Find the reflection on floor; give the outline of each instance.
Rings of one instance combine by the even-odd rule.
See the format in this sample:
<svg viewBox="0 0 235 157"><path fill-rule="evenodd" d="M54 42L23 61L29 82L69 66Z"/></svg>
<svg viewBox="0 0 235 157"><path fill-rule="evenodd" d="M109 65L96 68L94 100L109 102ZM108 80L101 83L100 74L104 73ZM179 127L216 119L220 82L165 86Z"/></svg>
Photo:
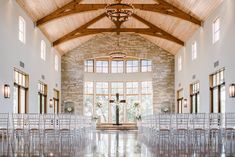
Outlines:
<svg viewBox="0 0 235 157"><path fill-rule="evenodd" d="M149 140L138 135L137 131L98 131L91 136L86 138L86 140L80 140L79 142L75 142L66 138L58 140L48 139L42 144L36 140L31 143L26 141L18 140L11 144L6 141L0 141L0 156L53 156L60 157L58 156L91 157L140 157L175 156L181 156L185 157L192 156L198 157L196 156L235 156L235 141L227 141L222 144L215 143L210 145L211 146L201 144L193 146L187 145L185 141L181 141L178 146L172 146L172 142L165 139L160 145L158 144L150 143Z"/></svg>

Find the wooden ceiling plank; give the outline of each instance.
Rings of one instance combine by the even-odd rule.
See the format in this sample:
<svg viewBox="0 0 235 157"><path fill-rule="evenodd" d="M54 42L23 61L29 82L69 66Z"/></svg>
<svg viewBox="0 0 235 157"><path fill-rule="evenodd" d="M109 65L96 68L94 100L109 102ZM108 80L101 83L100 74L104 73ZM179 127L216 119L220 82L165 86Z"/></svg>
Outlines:
<svg viewBox="0 0 235 157"><path fill-rule="evenodd" d="M107 15L104 13L102 13L102 14L94 18L88 22L78 28L71 32L65 35L57 40L53 42L53 45L57 45L62 42L64 42L71 39L75 34L80 32L84 29L88 27L101 19Z"/></svg>
<svg viewBox="0 0 235 157"><path fill-rule="evenodd" d="M76 7L81 1L84 1L82 0L72 0L72 1L64 5L63 7L59 8L48 15L46 15L46 16L42 18L37 21L36 20L36 25L38 26L50 21L57 18L65 16L70 15Z"/></svg>
<svg viewBox="0 0 235 157"><path fill-rule="evenodd" d="M167 32L159 27L156 26L143 18L135 14L131 15L136 19L145 24L154 30L154 33L157 34L161 35L162 33L162 36L166 37L171 40L172 40L177 43L181 45L184 45L184 42L171 34Z"/></svg>
<svg viewBox="0 0 235 157"><path fill-rule="evenodd" d="M116 31L123 32L132 32L136 33L149 35L161 38L172 41L179 44L180 45L184 45L184 42L179 40L180 39L174 38L171 36L164 34L157 33L155 29L151 28L121 28L118 30L115 28L96 28L94 29L87 29L77 30L75 34L75 30L72 34L74 35L66 35L63 37L59 39L53 43L54 46L58 45L69 40L84 36L90 35L97 34L105 32L118 32Z"/></svg>
<svg viewBox="0 0 235 157"><path fill-rule="evenodd" d="M202 25L202 21L198 19L197 18L190 15L191 14L186 13L178 8L167 2L163 0L156 0L157 4L136 4L133 6L137 9L148 11L160 13L169 15L175 17L181 18L182 19L193 23L200 26Z"/></svg>
<svg viewBox="0 0 235 157"><path fill-rule="evenodd" d="M60 8L48 15L40 19L36 22L37 26L41 25L45 23L55 19L73 14L84 12L97 10L102 9L103 9L108 5L104 4L80 4L78 3L82 0L76 0L78 1L73 1ZM171 16L180 18L196 24L201 26L202 21L188 14L174 6L162 0L157 0L160 2L156 4L133 4L134 8L143 10L147 11L156 12L169 15Z"/></svg>

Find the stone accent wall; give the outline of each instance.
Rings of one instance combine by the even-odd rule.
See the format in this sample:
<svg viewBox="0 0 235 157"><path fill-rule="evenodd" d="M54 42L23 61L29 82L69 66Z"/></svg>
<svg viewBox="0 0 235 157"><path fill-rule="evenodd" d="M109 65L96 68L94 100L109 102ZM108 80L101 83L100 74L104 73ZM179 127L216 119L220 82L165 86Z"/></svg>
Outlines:
<svg viewBox="0 0 235 157"><path fill-rule="evenodd" d="M119 35L119 38L116 34L104 33L98 35L86 42L81 45L77 48L70 52L66 54L62 57L62 105L66 102L73 102L75 105L75 112L81 114L82 114L83 110L83 96L84 60L90 58L106 56L111 52L118 49L117 48L118 39L119 41L119 49L126 53L129 56L144 58L152 60L153 68L153 98L154 112L159 112L163 106L170 106L174 111L174 56L166 51L163 50L154 44L143 37L139 35L135 34L125 34Z"/></svg>

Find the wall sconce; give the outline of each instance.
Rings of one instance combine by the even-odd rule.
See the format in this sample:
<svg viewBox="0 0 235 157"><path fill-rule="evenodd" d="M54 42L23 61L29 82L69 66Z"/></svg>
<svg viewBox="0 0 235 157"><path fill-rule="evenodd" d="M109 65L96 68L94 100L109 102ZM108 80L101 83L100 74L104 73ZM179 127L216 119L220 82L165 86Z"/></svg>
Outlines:
<svg viewBox="0 0 235 157"><path fill-rule="evenodd" d="M49 101L49 107L52 108L53 108L53 100L51 98Z"/></svg>
<svg viewBox="0 0 235 157"><path fill-rule="evenodd" d="M229 96L231 97L235 97L235 84L231 84L229 87Z"/></svg>
<svg viewBox="0 0 235 157"><path fill-rule="evenodd" d="M183 104L184 104L184 108L187 108L187 103L188 105L187 100L188 99L184 99Z"/></svg>
<svg viewBox="0 0 235 157"><path fill-rule="evenodd" d="M10 98L10 85L6 84L4 86L4 98Z"/></svg>

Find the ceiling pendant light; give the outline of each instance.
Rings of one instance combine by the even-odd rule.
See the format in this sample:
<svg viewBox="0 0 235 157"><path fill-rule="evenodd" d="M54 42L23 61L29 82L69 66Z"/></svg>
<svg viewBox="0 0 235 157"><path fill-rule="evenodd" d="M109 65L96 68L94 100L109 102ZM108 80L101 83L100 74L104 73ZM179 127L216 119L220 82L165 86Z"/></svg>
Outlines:
<svg viewBox="0 0 235 157"><path fill-rule="evenodd" d="M134 9L133 5L125 3L122 3L121 0L119 0L115 3L114 3L107 5L105 9L106 11L107 16L114 22L124 22L128 20L131 15L132 17L133 11L134 13Z"/></svg>
<svg viewBox="0 0 235 157"><path fill-rule="evenodd" d="M126 53L125 53L120 50L119 39L119 35L118 37L117 48L116 46L115 51L111 52L109 55L111 59L122 59L126 57Z"/></svg>

